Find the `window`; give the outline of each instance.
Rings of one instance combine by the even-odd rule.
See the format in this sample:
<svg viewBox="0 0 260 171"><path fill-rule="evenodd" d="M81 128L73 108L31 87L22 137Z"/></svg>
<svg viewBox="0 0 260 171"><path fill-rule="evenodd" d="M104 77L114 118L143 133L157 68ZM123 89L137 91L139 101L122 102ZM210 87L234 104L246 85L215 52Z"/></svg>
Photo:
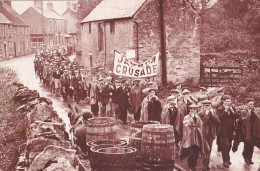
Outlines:
<svg viewBox="0 0 260 171"><path fill-rule="evenodd" d="M31 46L32 48L36 48L37 46L37 42L31 42Z"/></svg>
<svg viewBox="0 0 260 171"><path fill-rule="evenodd" d="M9 55L13 55L13 49L14 51L13 46L13 42L9 42Z"/></svg>
<svg viewBox="0 0 260 171"><path fill-rule="evenodd" d="M49 31L52 32L52 21L50 19L49 24Z"/></svg>
<svg viewBox="0 0 260 171"><path fill-rule="evenodd" d="M110 21L110 32L111 34L115 33L115 21Z"/></svg>
<svg viewBox="0 0 260 171"><path fill-rule="evenodd" d="M44 47L43 46L43 42L38 42L38 48Z"/></svg>
<svg viewBox="0 0 260 171"><path fill-rule="evenodd" d="M28 52L29 50L29 41L26 41L26 48Z"/></svg>
<svg viewBox="0 0 260 171"><path fill-rule="evenodd" d="M92 54L89 54L90 62L90 67L93 67Z"/></svg>
<svg viewBox="0 0 260 171"><path fill-rule="evenodd" d="M2 25L0 25L0 38L4 35L2 34L3 32Z"/></svg>
<svg viewBox="0 0 260 171"><path fill-rule="evenodd" d="M97 50L102 51L103 49L103 32L102 25L100 22L98 25L98 47L99 49Z"/></svg>
<svg viewBox="0 0 260 171"><path fill-rule="evenodd" d="M8 37L11 37L11 27L12 26L8 25Z"/></svg>
<svg viewBox="0 0 260 171"><path fill-rule="evenodd" d="M3 52L2 47L3 49L3 43L0 43L0 57L1 57ZM1 25L0 27L1 29Z"/></svg>
<svg viewBox="0 0 260 171"><path fill-rule="evenodd" d="M7 26L3 25L3 38L7 37L6 36L6 27Z"/></svg>
<svg viewBox="0 0 260 171"><path fill-rule="evenodd" d="M20 35L20 29L21 28L17 27L17 35Z"/></svg>
<svg viewBox="0 0 260 171"><path fill-rule="evenodd" d="M54 24L54 30L56 33L57 29L57 21L55 21Z"/></svg>
<svg viewBox="0 0 260 171"><path fill-rule="evenodd" d="M17 46L18 44L18 52L21 53L21 42L18 42Z"/></svg>
<svg viewBox="0 0 260 171"><path fill-rule="evenodd" d="M16 26L13 26L13 30L15 36L16 34Z"/></svg>
<svg viewBox="0 0 260 171"><path fill-rule="evenodd" d="M91 33L91 22L89 22L89 33Z"/></svg>

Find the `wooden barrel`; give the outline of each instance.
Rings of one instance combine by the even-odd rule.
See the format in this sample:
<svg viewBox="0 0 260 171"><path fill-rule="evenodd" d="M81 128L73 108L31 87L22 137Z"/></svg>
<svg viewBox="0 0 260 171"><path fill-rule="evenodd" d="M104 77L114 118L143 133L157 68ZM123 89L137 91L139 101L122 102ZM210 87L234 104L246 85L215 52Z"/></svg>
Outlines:
<svg viewBox="0 0 260 171"><path fill-rule="evenodd" d="M109 145L97 145L99 146L94 146L90 148L90 161L91 169L94 171L134 171L135 167L135 156L137 151L135 148L129 147L112 147Z"/></svg>
<svg viewBox="0 0 260 171"><path fill-rule="evenodd" d="M137 122L132 123L130 127L130 132L129 145L137 149L136 160L137 161L136 165L137 169L140 169L141 167L141 146L142 130L144 125L153 124L160 124L160 122L156 121L149 121L145 122L139 121L135 121Z"/></svg>
<svg viewBox="0 0 260 171"><path fill-rule="evenodd" d="M94 146L101 145L111 145L111 147L123 146L127 146L127 142L124 140L116 139L112 139L108 140L107 139L103 140L95 140L87 142L87 146L88 152L90 152L90 148Z"/></svg>
<svg viewBox="0 0 260 171"><path fill-rule="evenodd" d="M174 136L174 131L173 126L165 124L153 124L149 125L145 125L143 128L141 144L141 154L142 160L143 170L165 170L163 171L173 170L175 157L174 159L174 145L175 141Z"/></svg>
<svg viewBox="0 0 260 171"><path fill-rule="evenodd" d="M92 118L88 120L87 125L86 138L86 142L92 141L93 140L110 139L115 139L116 137L116 132L115 125L116 127L116 122L114 118L106 117L98 117L96 118Z"/></svg>

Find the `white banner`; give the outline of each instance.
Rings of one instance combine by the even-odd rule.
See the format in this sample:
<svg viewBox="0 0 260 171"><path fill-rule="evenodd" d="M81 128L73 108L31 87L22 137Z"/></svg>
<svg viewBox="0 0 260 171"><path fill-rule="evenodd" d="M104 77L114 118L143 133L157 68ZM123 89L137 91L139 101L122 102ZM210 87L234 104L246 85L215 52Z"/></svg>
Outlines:
<svg viewBox="0 0 260 171"><path fill-rule="evenodd" d="M146 61L142 63L137 63L127 59L121 54L119 52L115 51L114 58L114 66L113 73L116 75L127 77L136 78L143 78L147 77L156 76L158 72L159 56L159 52L152 57Z"/></svg>

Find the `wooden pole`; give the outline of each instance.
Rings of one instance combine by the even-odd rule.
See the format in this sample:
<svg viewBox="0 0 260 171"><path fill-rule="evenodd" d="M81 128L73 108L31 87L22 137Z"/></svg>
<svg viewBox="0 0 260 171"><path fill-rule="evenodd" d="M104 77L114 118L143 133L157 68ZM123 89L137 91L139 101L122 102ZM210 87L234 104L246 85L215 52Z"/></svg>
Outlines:
<svg viewBox="0 0 260 171"><path fill-rule="evenodd" d="M42 29L43 37L42 41L43 39L43 45L45 42L44 43L45 35L44 26L44 22L43 9L43 0L41 0L41 5L42 19Z"/></svg>
<svg viewBox="0 0 260 171"><path fill-rule="evenodd" d="M164 12L164 5L163 1L165 0L159 0L159 6L160 24L161 38L160 42L161 50L161 59L162 75L162 82L163 86L166 86L167 82L167 66L166 49L166 36L165 29Z"/></svg>

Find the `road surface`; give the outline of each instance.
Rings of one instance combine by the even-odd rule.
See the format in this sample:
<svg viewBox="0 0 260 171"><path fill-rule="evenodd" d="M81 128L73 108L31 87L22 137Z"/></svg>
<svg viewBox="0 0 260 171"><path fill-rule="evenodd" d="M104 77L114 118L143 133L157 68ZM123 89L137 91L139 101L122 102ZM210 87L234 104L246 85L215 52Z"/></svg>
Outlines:
<svg viewBox="0 0 260 171"><path fill-rule="evenodd" d="M49 90L40 83L39 78L36 77L34 71L34 64L33 66L34 55L30 55L28 56L22 57L0 62L0 66L8 66L14 69L17 73L20 82L29 88L33 90L37 90L41 96L51 99L53 102L53 106L59 115L64 121L66 124L66 129L68 132L70 127L68 115L69 109L66 102L65 104L61 97L57 97L49 92ZM211 155L211 159L210 166L212 171L218 171L222 170L227 171L260 171L260 150L255 147L254 152L253 159L254 165L246 165L242 156L243 147L243 143L240 144L237 153L230 152L231 158L232 163L229 169L225 169L222 164L222 160L221 153L217 152L217 146L215 142L214 142L212 151ZM123 131L121 130L120 136L126 138L129 134L128 129L129 131L129 126L123 127ZM186 160L180 161L177 159L176 163L182 166L183 168L187 169ZM81 102L80 107L84 111L90 108L83 102ZM201 171L201 161L202 160L198 161L198 165L197 169Z"/></svg>

